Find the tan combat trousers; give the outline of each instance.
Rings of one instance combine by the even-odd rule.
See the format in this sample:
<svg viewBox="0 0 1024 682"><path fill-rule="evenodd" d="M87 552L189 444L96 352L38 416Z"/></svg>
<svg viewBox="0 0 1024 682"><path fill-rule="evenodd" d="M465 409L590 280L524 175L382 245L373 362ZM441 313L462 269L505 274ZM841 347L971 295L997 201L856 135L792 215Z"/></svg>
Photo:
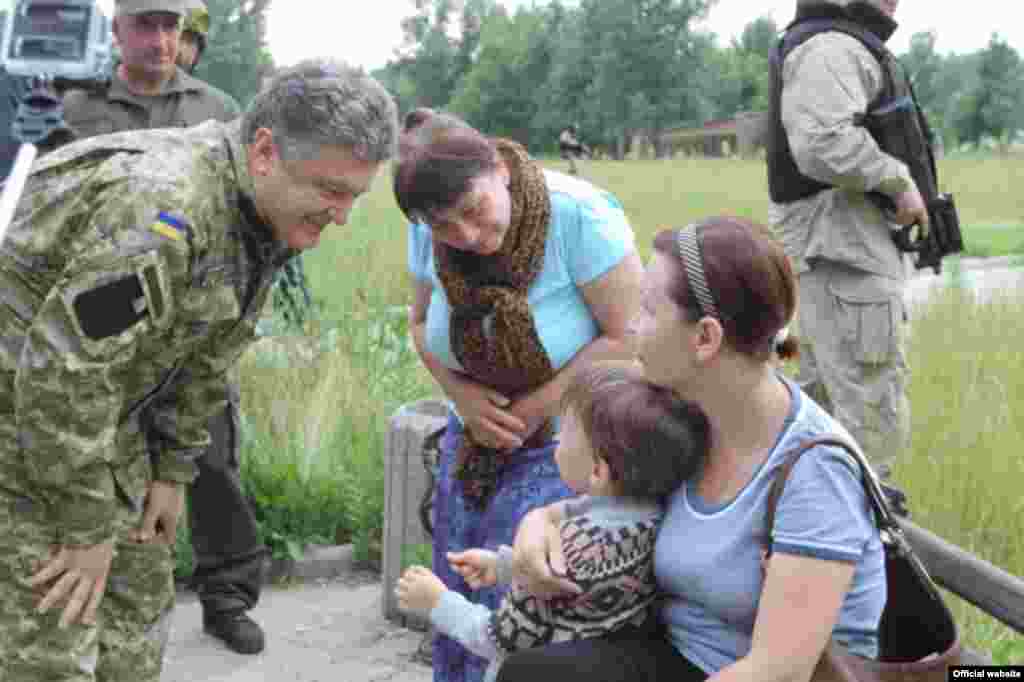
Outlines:
<svg viewBox="0 0 1024 682"><path fill-rule="evenodd" d="M798 321L801 359L797 381L805 391L850 431L883 479L890 477L892 467L909 443L909 403L906 396L907 370L904 347L906 317L902 281L871 274L839 264L818 262L811 270L798 276Z"/></svg>

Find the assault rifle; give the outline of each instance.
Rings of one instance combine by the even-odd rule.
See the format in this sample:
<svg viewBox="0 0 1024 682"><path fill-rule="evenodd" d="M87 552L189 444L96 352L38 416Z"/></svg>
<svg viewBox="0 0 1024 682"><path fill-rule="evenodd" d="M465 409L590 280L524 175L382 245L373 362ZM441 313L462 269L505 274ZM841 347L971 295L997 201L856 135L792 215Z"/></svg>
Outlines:
<svg viewBox="0 0 1024 682"><path fill-rule="evenodd" d="M916 254L915 265L917 269L932 268L937 275L941 272L942 257L963 251L963 242L957 213L952 194L939 192L935 161L931 145L932 133L912 94L886 102L858 117L857 123L865 127L881 148L906 164L923 199L929 216L929 229L926 237L912 237L916 224L906 226L894 233L893 238L899 250ZM895 212L896 206L890 197L879 192L873 192L868 195L884 212Z"/></svg>

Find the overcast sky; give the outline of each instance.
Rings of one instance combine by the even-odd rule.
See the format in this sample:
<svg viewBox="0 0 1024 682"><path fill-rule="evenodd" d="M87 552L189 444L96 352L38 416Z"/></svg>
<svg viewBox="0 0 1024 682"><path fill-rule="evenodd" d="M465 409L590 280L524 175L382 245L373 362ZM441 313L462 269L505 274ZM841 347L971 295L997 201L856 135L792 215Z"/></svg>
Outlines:
<svg viewBox="0 0 1024 682"><path fill-rule="evenodd" d="M338 2L319 0L274 0L270 7L268 21L268 41L276 63L285 66L307 57L335 56L371 69L383 65L401 41L400 18L412 14L413 0L345 0ZM888 45L898 53L906 51L912 33L933 29L938 35L936 49L942 54L972 52L986 45L994 31L1024 56L1024 21L1013 19L1020 7L1012 0L973 0L969 2L941 2L937 0L904 0L896 12L900 27ZM702 27L719 34L721 46L740 33L745 25L760 15L769 15L781 26L793 17L796 0L718 0ZM504 5L511 7L529 3L522 0L505 0ZM100 0L107 9L113 5L112 0Z"/></svg>

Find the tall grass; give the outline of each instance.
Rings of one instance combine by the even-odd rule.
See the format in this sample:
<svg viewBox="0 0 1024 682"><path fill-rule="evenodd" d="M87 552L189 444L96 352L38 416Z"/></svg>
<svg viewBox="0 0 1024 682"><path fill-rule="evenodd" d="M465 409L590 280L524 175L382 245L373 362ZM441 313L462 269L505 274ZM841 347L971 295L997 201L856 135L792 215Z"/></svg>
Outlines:
<svg viewBox="0 0 1024 682"><path fill-rule="evenodd" d="M907 351L912 371L909 392L912 412L913 438L911 450L896 469L896 478L906 487L917 522L955 544L1016 575L1024 577L1024 456L1020 447L1024 439L1024 357L1020 350L1020 340L1024 338L1024 298L1011 292L987 302L977 303L969 289L951 287L940 297L915 310ZM964 626L968 641L996 651L1013 649L1017 662L1024 659L1024 642L971 606L957 602L958 621Z"/></svg>
<svg viewBox="0 0 1024 682"><path fill-rule="evenodd" d="M321 246L305 258L320 314L301 336L271 337L246 354L241 367L246 433L242 471L267 538L279 556L297 555L306 542L353 541L361 557L372 560L379 555L383 500L383 432L397 406L437 392L409 343L404 310L412 298L406 270L406 230L390 193L389 177L381 177L346 226L329 229ZM957 291L915 310L909 347L914 438L912 450L900 464L896 476L909 493L916 522L1016 575L1024 575L1024 468L1020 445L1024 440L1024 356L1019 352L1024 333L1024 309L1019 299L975 305ZM763 163L729 159L583 163L584 176L618 195L630 217L642 255L648 256L652 236L659 228L682 225L712 213L731 212L766 221L767 193ZM1024 159L946 159L939 172L956 197L969 246L997 253L1023 252L1024 211L1010 179L1024 177ZM970 641L999 655L1002 646L1017 660L1024 658L1007 630L967 609L960 610Z"/></svg>

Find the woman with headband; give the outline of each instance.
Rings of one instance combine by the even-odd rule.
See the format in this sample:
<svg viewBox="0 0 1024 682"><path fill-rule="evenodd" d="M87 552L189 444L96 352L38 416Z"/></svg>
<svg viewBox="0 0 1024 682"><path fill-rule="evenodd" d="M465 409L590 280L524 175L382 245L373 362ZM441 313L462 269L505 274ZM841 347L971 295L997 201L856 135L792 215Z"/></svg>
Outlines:
<svg viewBox="0 0 1024 682"><path fill-rule="evenodd" d="M741 218L719 217L656 235L639 316L633 322L638 357L648 377L702 406L711 423L711 450L705 468L673 494L655 549L655 576L664 595L658 628L625 630L603 639L553 645L512 655L502 667L498 682L608 682L718 680L807 680L832 637L860 656L877 657L879 622L886 597L883 549L861 483L860 469L845 451L825 446L809 451L794 467L776 509L771 559L763 562L768 491L787 452L805 440L830 433L853 440L839 424L778 370L778 360L796 356L797 341L786 332L796 306L796 284L787 256L763 227ZM515 564L519 579L539 597L572 593L576 587L559 577L565 564L548 526L558 510L544 509L527 514L516 537Z"/></svg>

